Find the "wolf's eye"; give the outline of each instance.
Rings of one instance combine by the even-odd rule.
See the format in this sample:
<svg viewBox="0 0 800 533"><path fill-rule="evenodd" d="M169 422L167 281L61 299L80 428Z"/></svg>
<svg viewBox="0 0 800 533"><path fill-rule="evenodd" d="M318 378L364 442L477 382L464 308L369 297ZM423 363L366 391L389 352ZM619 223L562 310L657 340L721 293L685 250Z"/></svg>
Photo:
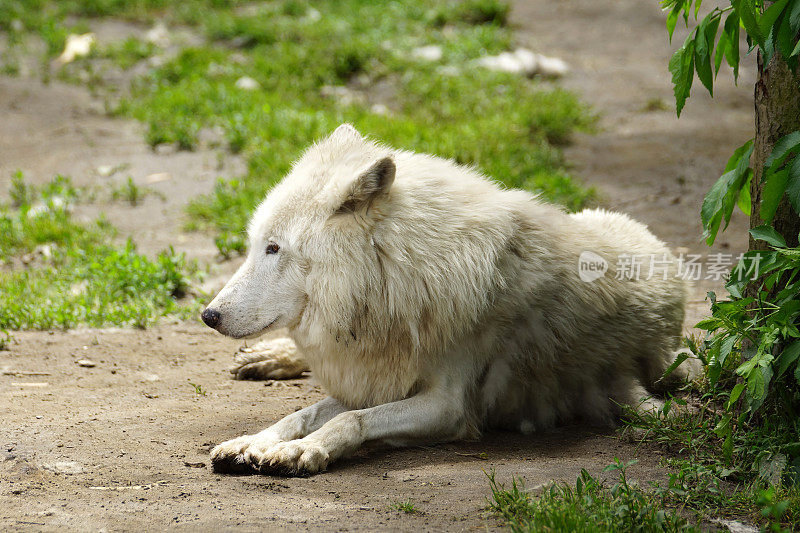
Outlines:
<svg viewBox="0 0 800 533"><path fill-rule="evenodd" d="M280 248L278 244L273 242L269 242L266 247L266 255L275 254L279 251Z"/></svg>

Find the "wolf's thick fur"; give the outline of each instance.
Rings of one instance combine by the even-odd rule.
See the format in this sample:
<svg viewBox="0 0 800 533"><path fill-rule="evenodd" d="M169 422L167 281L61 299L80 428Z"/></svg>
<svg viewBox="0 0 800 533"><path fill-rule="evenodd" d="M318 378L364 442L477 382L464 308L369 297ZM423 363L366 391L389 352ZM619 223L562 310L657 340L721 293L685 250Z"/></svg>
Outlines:
<svg viewBox="0 0 800 533"><path fill-rule="evenodd" d="M652 391L678 347L684 313L685 288L667 247L643 226L624 215L593 209L570 215L522 190L505 190L476 171L436 157L395 150L364 139L351 126L345 125L309 149L257 210L250 225L250 252L245 264L208 307L216 317L213 325L222 333L236 337L257 336L267 330L284 326L331 397L289 416L264 431L223 443L211 452L217 470L256 469L269 472L314 473L367 441L378 440L400 445L474 437L486 427L511 428L527 432L574 420L608 423L618 415L618 404L637 404L647 388ZM585 250L601 256L608 263L607 273L592 282L579 279L579 257ZM633 257L640 271L616 274L620 258Z"/></svg>

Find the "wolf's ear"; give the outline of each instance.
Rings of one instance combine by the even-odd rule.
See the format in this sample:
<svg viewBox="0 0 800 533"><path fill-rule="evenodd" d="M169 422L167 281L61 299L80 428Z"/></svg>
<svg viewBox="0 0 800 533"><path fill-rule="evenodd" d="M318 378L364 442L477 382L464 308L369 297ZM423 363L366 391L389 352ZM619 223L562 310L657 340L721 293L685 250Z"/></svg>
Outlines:
<svg viewBox="0 0 800 533"><path fill-rule="evenodd" d="M396 168L393 156L387 156L378 161L356 178L347 197L338 209L336 213L350 213L368 208L374 199L388 192L395 178Z"/></svg>
<svg viewBox="0 0 800 533"><path fill-rule="evenodd" d="M359 140L363 140L363 138L353 125L348 123L344 123L339 126L331 133L330 138L342 139Z"/></svg>

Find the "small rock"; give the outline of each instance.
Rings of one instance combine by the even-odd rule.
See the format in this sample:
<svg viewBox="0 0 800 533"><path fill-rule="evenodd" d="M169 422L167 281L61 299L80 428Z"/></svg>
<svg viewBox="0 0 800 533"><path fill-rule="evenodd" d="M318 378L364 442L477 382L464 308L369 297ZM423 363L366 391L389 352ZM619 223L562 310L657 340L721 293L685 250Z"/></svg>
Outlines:
<svg viewBox="0 0 800 533"><path fill-rule="evenodd" d="M145 34L145 40L158 46L165 47L170 43L169 33L164 23L160 21Z"/></svg>
<svg viewBox="0 0 800 533"><path fill-rule="evenodd" d="M732 533L757 533L759 529L750 525L740 522L736 520L722 519L716 519L711 521L724 526Z"/></svg>
<svg viewBox="0 0 800 533"><path fill-rule="evenodd" d="M306 19L311 22L315 22L321 19L321 15L320 11L317 10L312 7L307 10L306 15Z"/></svg>
<svg viewBox="0 0 800 533"><path fill-rule="evenodd" d="M69 63L80 57L88 56L92 47L96 42L96 37L94 33L79 34L71 34L67 37L63 53L58 57L58 61L63 64Z"/></svg>
<svg viewBox="0 0 800 533"><path fill-rule="evenodd" d="M96 171L98 175L104 178L110 177L115 171L115 167L110 165L103 165L96 168Z"/></svg>
<svg viewBox="0 0 800 533"><path fill-rule="evenodd" d="M168 155L173 154L177 152L179 148L178 143L162 143L157 145L154 149L155 152L160 155Z"/></svg>
<svg viewBox="0 0 800 533"><path fill-rule="evenodd" d="M84 280L74 284L69 289L71 294L75 296L79 296L86 293L87 289L88 291L89 284L88 280Z"/></svg>
<svg viewBox="0 0 800 533"><path fill-rule="evenodd" d="M145 177L145 182L148 184L152 184L160 182L167 181L171 179L171 174L167 172L156 173L150 174Z"/></svg>
<svg viewBox="0 0 800 533"><path fill-rule="evenodd" d="M461 71L458 66L450 65L443 65L438 67L437 71L442 75L447 76L455 76L460 75Z"/></svg>
<svg viewBox="0 0 800 533"><path fill-rule="evenodd" d="M563 60L538 54L524 48L519 48L512 52L504 52L495 56L486 56L477 60L478 65L491 70L532 76L537 74L550 77L558 77L567 74L570 69Z"/></svg>
<svg viewBox="0 0 800 533"><path fill-rule="evenodd" d="M335 98L341 105L350 105L356 103L361 103L364 99L362 95L351 90L345 86L333 86L327 85L320 88L320 92L321 96Z"/></svg>
<svg viewBox="0 0 800 533"><path fill-rule="evenodd" d="M91 368L96 366L95 362L88 359L84 359L77 361L77 364L82 367Z"/></svg>
<svg viewBox="0 0 800 533"><path fill-rule="evenodd" d="M564 61L559 58L544 56L540 54L538 56L538 74L543 76L552 77L560 77L566 75L569 71L569 67Z"/></svg>
<svg viewBox="0 0 800 533"><path fill-rule="evenodd" d="M251 91L252 90L256 90L260 88L260 84L256 80L252 78L247 76L243 76L236 81L235 86L238 89Z"/></svg>
<svg viewBox="0 0 800 533"><path fill-rule="evenodd" d="M389 109L385 104L376 103L371 106L371 112L375 114L387 116L391 114Z"/></svg>
<svg viewBox="0 0 800 533"><path fill-rule="evenodd" d="M36 247L34 253L41 255L45 259L49 260L52 256L53 249L52 245L48 244L44 244Z"/></svg>
<svg viewBox="0 0 800 533"><path fill-rule="evenodd" d="M416 48L412 50L411 54L415 59L432 62L441 60L443 53L442 48L437 45L429 45Z"/></svg>
<svg viewBox="0 0 800 533"><path fill-rule="evenodd" d="M59 461L52 463L43 465L43 468L59 474L73 475L83 472L83 467L79 463L72 461Z"/></svg>

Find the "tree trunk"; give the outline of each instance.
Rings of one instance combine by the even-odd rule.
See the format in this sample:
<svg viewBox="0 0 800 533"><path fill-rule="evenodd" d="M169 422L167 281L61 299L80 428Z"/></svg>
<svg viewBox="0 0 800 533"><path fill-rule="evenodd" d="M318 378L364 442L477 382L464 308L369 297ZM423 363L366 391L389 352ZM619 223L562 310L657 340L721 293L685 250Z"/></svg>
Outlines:
<svg viewBox="0 0 800 533"><path fill-rule="evenodd" d="M763 167L777 140L786 135L800 129L800 72L793 74L777 51L768 65L764 66L762 54L758 53L758 69L759 77L755 87L755 119L756 131L752 164L754 173L751 185L752 211L750 222L751 229L764 224L759 211L762 186ZM772 223L773 227L784 237L788 246L798 246L798 234L800 230L800 216L794 212L785 196L779 205ZM757 242L750 236L749 250L767 249L767 245L762 241Z"/></svg>

